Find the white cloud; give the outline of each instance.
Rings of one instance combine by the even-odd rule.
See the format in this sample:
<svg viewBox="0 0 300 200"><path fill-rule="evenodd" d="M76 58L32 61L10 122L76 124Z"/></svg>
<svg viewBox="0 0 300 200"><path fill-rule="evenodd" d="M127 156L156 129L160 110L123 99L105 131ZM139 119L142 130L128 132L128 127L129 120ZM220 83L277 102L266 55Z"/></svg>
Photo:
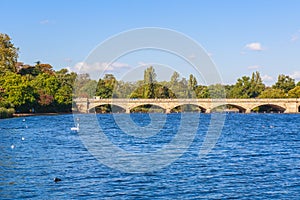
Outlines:
<svg viewBox="0 0 300 200"><path fill-rule="evenodd" d="M91 77L95 77L98 76L98 77L104 73L110 73L115 72L115 73L119 71L119 70L126 69L130 68L129 64L117 62L112 63L104 62L98 62L90 64L89 64L85 62L79 62L72 67L71 70L72 71L79 73L86 73L90 74Z"/></svg>
<svg viewBox="0 0 300 200"><path fill-rule="evenodd" d="M264 82L270 82L274 80L274 78L268 75L264 75L261 77Z"/></svg>
<svg viewBox="0 0 300 200"><path fill-rule="evenodd" d="M39 22L40 24L45 25L43 24L48 24L49 22L49 20L43 20Z"/></svg>
<svg viewBox="0 0 300 200"><path fill-rule="evenodd" d="M300 71L294 71L293 74L290 75L293 79L298 80L300 80Z"/></svg>
<svg viewBox="0 0 300 200"><path fill-rule="evenodd" d="M138 66L150 66L152 64L143 62L138 62Z"/></svg>
<svg viewBox="0 0 300 200"><path fill-rule="evenodd" d="M261 68L261 66L255 65L251 66L246 67L250 70L257 69Z"/></svg>
<svg viewBox="0 0 300 200"><path fill-rule="evenodd" d="M299 30L294 34L292 35L290 41L293 42L297 42L295 41L299 40L300 34L300 30Z"/></svg>
<svg viewBox="0 0 300 200"><path fill-rule="evenodd" d="M38 24L43 25L49 25L52 24L50 25L55 24L55 21L47 19L45 19L38 22L40 23Z"/></svg>
<svg viewBox="0 0 300 200"><path fill-rule="evenodd" d="M293 35L291 38L291 42L294 42L298 40L299 39L299 35Z"/></svg>
<svg viewBox="0 0 300 200"><path fill-rule="evenodd" d="M64 61L68 63L71 63L72 61L72 59L70 58L65 58Z"/></svg>
<svg viewBox="0 0 300 200"><path fill-rule="evenodd" d="M245 47L246 49L254 51L262 51L263 50L262 45L258 42L254 42L252 43L246 44Z"/></svg>

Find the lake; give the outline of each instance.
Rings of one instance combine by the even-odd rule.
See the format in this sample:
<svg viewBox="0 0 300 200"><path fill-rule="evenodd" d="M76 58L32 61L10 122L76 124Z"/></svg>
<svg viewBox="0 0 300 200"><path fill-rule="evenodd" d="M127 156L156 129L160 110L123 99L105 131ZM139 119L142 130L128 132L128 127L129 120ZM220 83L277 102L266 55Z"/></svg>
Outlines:
<svg viewBox="0 0 300 200"><path fill-rule="evenodd" d="M228 199L300 199L300 114L226 114L220 135L215 135L216 143L208 154L200 157L199 152L204 143L209 127L217 124L210 124L213 114L191 114L186 113L184 117L180 114L130 114L75 115L37 116L0 120L0 132L1 136L0 145L0 199ZM98 131L89 121L90 116L94 116L102 132ZM80 123L80 131L76 132L69 129ZM61 178L60 182L53 182L55 177ZM211 139L208 144L215 144Z"/></svg>

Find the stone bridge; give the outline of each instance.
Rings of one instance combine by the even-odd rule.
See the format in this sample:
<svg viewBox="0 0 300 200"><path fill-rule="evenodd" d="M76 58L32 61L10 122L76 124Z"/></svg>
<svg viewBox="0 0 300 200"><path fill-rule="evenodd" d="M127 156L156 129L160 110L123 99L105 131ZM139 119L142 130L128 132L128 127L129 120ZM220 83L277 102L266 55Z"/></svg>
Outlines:
<svg viewBox="0 0 300 200"><path fill-rule="evenodd" d="M239 112L244 113L249 113L255 108L261 106L267 106L275 109L280 112L289 113L300 113L300 99L291 98L277 99L119 99L115 98L109 99L102 99L98 97L94 97L93 99L83 98L78 98L73 100L76 106L76 110L82 113L89 113L98 106L105 105L112 105L120 107L124 109L126 113L130 113L131 109L139 106L146 105L154 105L160 107L164 109L165 113L170 113L173 108L184 105L194 105L199 107L202 112L209 113L218 107L230 105L232 107L236 108Z"/></svg>

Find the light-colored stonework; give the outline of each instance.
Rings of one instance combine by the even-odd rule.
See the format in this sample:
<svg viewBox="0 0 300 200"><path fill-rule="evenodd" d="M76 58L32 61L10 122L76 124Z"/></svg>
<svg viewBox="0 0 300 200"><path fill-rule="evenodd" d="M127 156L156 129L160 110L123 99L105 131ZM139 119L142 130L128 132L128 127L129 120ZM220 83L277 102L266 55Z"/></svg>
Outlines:
<svg viewBox="0 0 300 200"><path fill-rule="evenodd" d="M250 113L253 108L264 105L268 105L272 107L276 107L280 110L285 113L299 113L300 99L292 99L288 98L282 99L101 99L97 97L92 99L82 98L75 99L74 101L79 112L83 113L87 113L97 106L109 104L113 105L118 106L125 109L126 113L130 113L130 110L135 107L149 104L158 106L164 109L167 114L174 108L181 105L195 105L200 107L205 113L209 113L217 107L224 105L231 105L237 108L239 112L246 113Z"/></svg>

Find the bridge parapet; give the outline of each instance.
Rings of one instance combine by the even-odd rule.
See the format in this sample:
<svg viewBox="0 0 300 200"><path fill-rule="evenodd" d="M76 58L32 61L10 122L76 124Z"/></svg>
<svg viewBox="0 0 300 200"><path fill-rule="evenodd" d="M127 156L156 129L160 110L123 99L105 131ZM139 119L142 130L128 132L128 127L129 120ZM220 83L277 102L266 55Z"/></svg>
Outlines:
<svg viewBox="0 0 300 200"><path fill-rule="evenodd" d="M198 106L206 112L208 113L212 110L219 106L224 105L230 105L239 109L240 112L250 113L252 109L259 106L266 105L272 106L280 108L283 112L288 113L299 113L300 99L288 99L290 98L282 99L119 99L115 98L107 99L96 98L91 99L85 98L79 98L74 100L75 103L79 112L85 113L94 108L98 106L107 104L114 105L121 107L125 109L128 114L131 109L138 106L145 105L149 104L158 106L164 109L168 113L174 108L181 105L194 105Z"/></svg>

